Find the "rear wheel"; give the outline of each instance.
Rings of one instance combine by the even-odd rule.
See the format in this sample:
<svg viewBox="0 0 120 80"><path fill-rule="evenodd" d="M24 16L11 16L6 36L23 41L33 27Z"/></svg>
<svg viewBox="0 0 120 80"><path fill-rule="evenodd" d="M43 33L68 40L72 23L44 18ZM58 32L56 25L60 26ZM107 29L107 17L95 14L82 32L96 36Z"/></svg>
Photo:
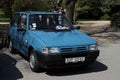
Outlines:
<svg viewBox="0 0 120 80"><path fill-rule="evenodd" d="M33 72L38 72L42 70L42 69L39 64L37 56L34 51L35 50L31 50L30 52L29 63L30 67Z"/></svg>

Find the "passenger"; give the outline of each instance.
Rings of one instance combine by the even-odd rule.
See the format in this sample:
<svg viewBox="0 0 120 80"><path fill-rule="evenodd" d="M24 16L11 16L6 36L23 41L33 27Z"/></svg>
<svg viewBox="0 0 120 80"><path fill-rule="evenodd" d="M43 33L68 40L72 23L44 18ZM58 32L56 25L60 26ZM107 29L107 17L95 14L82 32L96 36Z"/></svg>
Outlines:
<svg viewBox="0 0 120 80"><path fill-rule="evenodd" d="M48 16L46 19L46 21L47 25L51 24L49 23L50 21Z"/></svg>
<svg viewBox="0 0 120 80"><path fill-rule="evenodd" d="M39 15L39 20L37 21L38 23L37 22L38 26L38 30L39 29L43 28L43 22L42 15Z"/></svg>
<svg viewBox="0 0 120 80"><path fill-rule="evenodd" d="M62 9L61 6L58 10L58 13L62 14Z"/></svg>
<svg viewBox="0 0 120 80"><path fill-rule="evenodd" d="M20 24L21 28L26 29L26 15L22 15L21 17L21 21Z"/></svg>

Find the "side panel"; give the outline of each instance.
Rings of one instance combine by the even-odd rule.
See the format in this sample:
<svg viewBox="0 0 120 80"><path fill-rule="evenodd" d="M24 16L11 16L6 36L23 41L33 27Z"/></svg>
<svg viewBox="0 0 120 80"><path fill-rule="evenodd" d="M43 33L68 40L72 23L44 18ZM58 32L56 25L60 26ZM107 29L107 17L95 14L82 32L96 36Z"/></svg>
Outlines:
<svg viewBox="0 0 120 80"><path fill-rule="evenodd" d="M9 30L10 30L9 33L9 35L13 44L13 47L17 49L18 49L18 45L17 34L17 28L15 26L11 26Z"/></svg>
<svg viewBox="0 0 120 80"><path fill-rule="evenodd" d="M17 26L19 15L20 14L14 14L12 19L10 23L9 32L9 37L11 38L13 45L14 48L19 49L18 40L17 36L18 36L17 32L17 28L18 24Z"/></svg>
<svg viewBox="0 0 120 80"><path fill-rule="evenodd" d="M21 14L18 21L18 25L17 29L18 27L17 33L18 37L17 35L18 42L19 50L23 55L27 56L26 51L27 50L27 46L26 42L25 35L27 36L26 31L27 33L27 15L25 14Z"/></svg>

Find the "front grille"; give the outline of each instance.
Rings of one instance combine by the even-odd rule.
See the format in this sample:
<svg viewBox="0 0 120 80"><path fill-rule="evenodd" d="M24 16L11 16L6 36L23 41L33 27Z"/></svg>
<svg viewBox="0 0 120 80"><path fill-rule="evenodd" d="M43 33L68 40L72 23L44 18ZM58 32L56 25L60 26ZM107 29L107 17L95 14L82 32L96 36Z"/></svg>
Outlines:
<svg viewBox="0 0 120 80"><path fill-rule="evenodd" d="M68 47L60 48L60 52L63 53L65 53L76 52L80 52L88 50L86 48L86 46L78 46L76 47Z"/></svg>
<svg viewBox="0 0 120 80"><path fill-rule="evenodd" d="M74 52L73 48L61 48L60 51L61 53L65 53Z"/></svg>
<svg viewBox="0 0 120 80"><path fill-rule="evenodd" d="M86 47L84 46L79 46L81 47L77 47L77 52L82 51L86 51Z"/></svg>

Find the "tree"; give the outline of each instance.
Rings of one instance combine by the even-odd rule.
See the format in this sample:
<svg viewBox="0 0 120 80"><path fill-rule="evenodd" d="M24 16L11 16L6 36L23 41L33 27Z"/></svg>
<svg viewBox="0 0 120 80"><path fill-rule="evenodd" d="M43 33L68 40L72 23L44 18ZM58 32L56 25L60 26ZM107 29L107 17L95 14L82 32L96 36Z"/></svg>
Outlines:
<svg viewBox="0 0 120 80"><path fill-rule="evenodd" d="M3 8L5 12L6 17L11 17L12 13L12 11L11 7L14 1L15 0L0 0L0 4L1 3Z"/></svg>
<svg viewBox="0 0 120 80"><path fill-rule="evenodd" d="M74 13L75 4L77 0L65 0L66 13L66 15L71 22L73 23L73 19Z"/></svg>
<svg viewBox="0 0 120 80"><path fill-rule="evenodd" d="M114 0L101 0L102 5L101 8L102 12L106 14L109 14L111 11L110 4L111 6L114 2Z"/></svg>
<svg viewBox="0 0 120 80"><path fill-rule="evenodd" d="M111 16L112 14L111 21L111 26L114 27L120 28L120 0L114 0L113 4L110 5L111 9Z"/></svg>
<svg viewBox="0 0 120 80"><path fill-rule="evenodd" d="M12 6L12 10L13 12L22 11L47 11L52 8L51 4L49 0L15 0Z"/></svg>
<svg viewBox="0 0 120 80"><path fill-rule="evenodd" d="M71 21L73 24L74 8L75 8L75 4L77 0L49 0L53 2L56 2L58 4L58 6L60 6L61 7L62 4L63 3L63 5L65 5L65 8L66 8L66 16L67 16L67 18L69 19L69 21ZM63 1L65 1L63 2ZM64 3L65 2L65 3Z"/></svg>
<svg viewBox="0 0 120 80"><path fill-rule="evenodd" d="M4 3L3 7L4 5L5 14L9 16L9 18L12 14L12 12L23 11L49 11L47 10L52 9L53 5L52 6L50 1L57 1L58 5L61 5L62 4L63 0L1 0L0 1L3 5ZM66 13L66 15L71 22L73 23L73 19L74 11L75 3L77 0L64 0L64 2L65 1Z"/></svg>
<svg viewBox="0 0 120 80"><path fill-rule="evenodd" d="M77 14L78 14L77 18L82 19L99 19L99 18L102 14L101 7L102 3L101 5L101 0L78 0L76 4Z"/></svg>

